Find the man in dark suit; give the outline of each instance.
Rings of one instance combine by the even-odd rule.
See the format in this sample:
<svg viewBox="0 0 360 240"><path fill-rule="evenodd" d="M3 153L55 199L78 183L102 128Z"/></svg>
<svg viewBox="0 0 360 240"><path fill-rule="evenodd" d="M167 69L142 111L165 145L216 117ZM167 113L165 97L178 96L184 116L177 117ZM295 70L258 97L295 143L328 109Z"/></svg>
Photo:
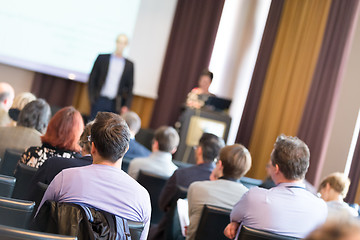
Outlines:
<svg viewBox="0 0 360 240"><path fill-rule="evenodd" d="M167 212L173 201L177 201L177 186L180 186L184 188L188 188L190 184L196 181L202 181L210 179L210 175L212 171L215 167L215 161L219 154L221 148L225 146L223 139L220 138L213 134L208 133L204 133L200 139L198 145L195 150L196 165L191 167L179 169L174 172L167 182L162 191L159 198L159 203L160 207L163 211ZM163 218L158 225L158 226L150 230L150 234L149 239L165 239L165 233L166 223L170 220L166 218L167 214L165 214Z"/></svg>
<svg viewBox="0 0 360 240"><path fill-rule="evenodd" d="M100 54L97 58L91 71L88 84L89 96L91 104L91 114L90 118L93 119L98 111L105 111L117 113L123 113L127 112L131 105L134 73L134 63L123 57L123 51L129 42L125 34L121 34L117 37L116 44L116 49L114 53L110 54Z"/></svg>

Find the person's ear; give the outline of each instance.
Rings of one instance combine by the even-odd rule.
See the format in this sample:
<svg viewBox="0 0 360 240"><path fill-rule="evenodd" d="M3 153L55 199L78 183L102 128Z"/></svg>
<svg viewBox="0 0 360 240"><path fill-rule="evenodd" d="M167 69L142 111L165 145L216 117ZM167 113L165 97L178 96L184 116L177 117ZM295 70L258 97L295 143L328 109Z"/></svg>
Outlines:
<svg viewBox="0 0 360 240"><path fill-rule="evenodd" d="M177 151L177 147L175 147L171 152L171 154L173 154Z"/></svg>
<svg viewBox="0 0 360 240"><path fill-rule="evenodd" d="M96 155L97 150L94 144L94 142L92 142L91 145L91 155L94 155L94 152Z"/></svg>

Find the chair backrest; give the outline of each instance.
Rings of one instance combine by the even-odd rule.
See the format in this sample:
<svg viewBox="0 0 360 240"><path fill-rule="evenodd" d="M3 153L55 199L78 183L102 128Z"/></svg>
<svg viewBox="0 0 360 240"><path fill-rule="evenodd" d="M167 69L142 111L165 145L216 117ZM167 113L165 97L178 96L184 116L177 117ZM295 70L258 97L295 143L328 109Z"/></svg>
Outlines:
<svg viewBox="0 0 360 240"><path fill-rule="evenodd" d="M0 225L0 239L15 240L74 240L78 239L75 237L46 233L34 231L18 228L2 225Z"/></svg>
<svg viewBox="0 0 360 240"><path fill-rule="evenodd" d="M138 222L127 220L127 221L129 228L131 236L131 240L140 240L141 235L144 228L144 223L142 222Z"/></svg>
<svg viewBox="0 0 360 240"><path fill-rule="evenodd" d="M5 150L4 157L0 169L0 174L11 176L14 176L14 171L19 161L24 150L20 149L14 149L8 148Z"/></svg>
<svg viewBox="0 0 360 240"><path fill-rule="evenodd" d="M35 203L36 202L14 199L10 198L0 197L0 224L10 226L22 228L27 228L31 219Z"/></svg>
<svg viewBox="0 0 360 240"><path fill-rule="evenodd" d="M16 180L16 178L14 177L3 175L0 174L0 196L5 197L11 197L12 195Z"/></svg>
<svg viewBox="0 0 360 240"><path fill-rule="evenodd" d="M187 190L189 189L179 186L177 186L177 190L175 195L171 202L169 210L165 213L167 218L165 230L165 233L166 239L170 240L177 239L177 240L181 239L185 239L186 238L182 236L181 227L178 213L177 208L177 203L178 199L185 199L187 196Z"/></svg>
<svg viewBox="0 0 360 240"><path fill-rule="evenodd" d="M152 212L151 215L151 223L154 224L160 223L159 222L162 217L164 213L163 212L159 207L159 196L163 187L164 187L168 177L154 174L146 171L141 170L139 173L137 180L149 193L151 201Z"/></svg>
<svg viewBox="0 0 360 240"><path fill-rule="evenodd" d="M230 214L231 210L214 206L204 205L204 206L196 234L195 239L196 240L208 239L209 240L229 240L223 233L225 228L230 221Z"/></svg>
<svg viewBox="0 0 360 240"><path fill-rule="evenodd" d="M242 177L241 179L240 177L240 182L245 186L250 189L251 188L257 186L258 186L263 183L263 181L258 179L250 178L246 177Z"/></svg>
<svg viewBox="0 0 360 240"><path fill-rule="evenodd" d="M34 192L33 191L32 196L33 200L32 198L31 200L35 201L34 213L36 213L38 207L43 197L43 196L47 189L48 186L49 185L41 182L37 182Z"/></svg>
<svg viewBox="0 0 360 240"><path fill-rule="evenodd" d="M33 177L38 169L33 167L27 166L27 165L20 162L19 162L17 166L16 165L15 173L16 183L14 189L14 191L12 197L18 199L27 199L32 177Z"/></svg>
<svg viewBox="0 0 360 240"><path fill-rule="evenodd" d="M300 238L297 238L286 236L276 234L265 231L255 229L242 225L238 239L239 240L270 240L268 239L275 240L297 240Z"/></svg>

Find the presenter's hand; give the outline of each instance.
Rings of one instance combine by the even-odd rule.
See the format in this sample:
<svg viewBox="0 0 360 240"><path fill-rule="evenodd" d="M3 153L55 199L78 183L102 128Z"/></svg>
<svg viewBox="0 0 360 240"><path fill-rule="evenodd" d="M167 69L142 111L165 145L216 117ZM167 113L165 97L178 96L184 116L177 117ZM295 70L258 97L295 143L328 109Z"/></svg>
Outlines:
<svg viewBox="0 0 360 240"><path fill-rule="evenodd" d="M127 106L123 106L121 109L121 113L119 114L123 114L129 111L129 110Z"/></svg>
<svg viewBox="0 0 360 240"><path fill-rule="evenodd" d="M224 231L224 235L230 239L234 239L236 235L237 231L238 228L240 224L236 222L232 222L228 224Z"/></svg>

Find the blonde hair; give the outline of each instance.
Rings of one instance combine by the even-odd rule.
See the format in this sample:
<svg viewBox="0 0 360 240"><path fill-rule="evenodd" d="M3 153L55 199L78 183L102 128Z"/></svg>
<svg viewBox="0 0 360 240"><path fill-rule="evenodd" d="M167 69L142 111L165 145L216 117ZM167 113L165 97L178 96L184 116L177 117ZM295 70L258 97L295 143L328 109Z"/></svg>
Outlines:
<svg viewBox="0 0 360 240"><path fill-rule="evenodd" d="M349 178L345 176L345 174L338 172L336 172L329 175L323 179L319 186L319 190L326 187L327 184L329 184L331 188L341 195L344 199L346 197L350 184L351 183Z"/></svg>
<svg viewBox="0 0 360 240"><path fill-rule="evenodd" d="M35 95L29 92L23 92L19 94L14 98L14 100L12 106L12 108L17 108L15 109L21 110L29 103L37 99Z"/></svg>

